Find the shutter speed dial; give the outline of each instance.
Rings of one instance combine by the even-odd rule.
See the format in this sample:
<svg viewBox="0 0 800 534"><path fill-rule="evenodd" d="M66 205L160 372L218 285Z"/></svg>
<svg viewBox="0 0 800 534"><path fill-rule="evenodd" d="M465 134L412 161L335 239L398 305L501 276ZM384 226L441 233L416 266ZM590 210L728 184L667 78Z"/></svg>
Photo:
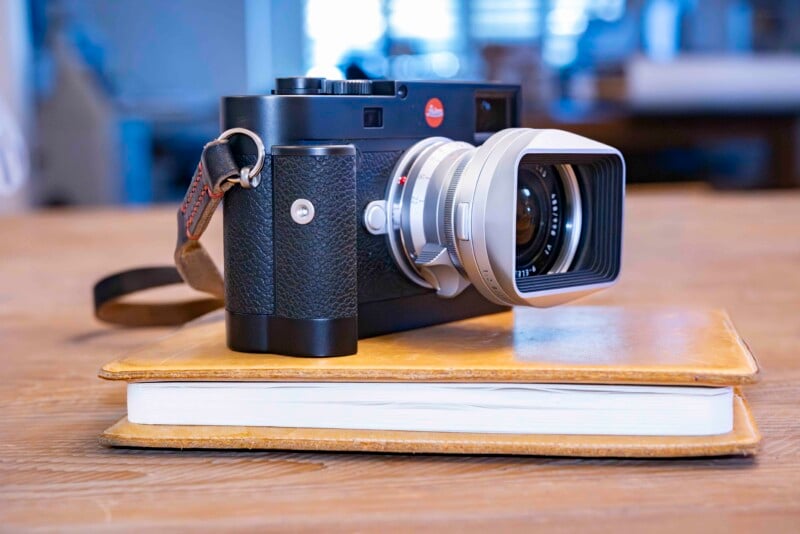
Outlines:
<svg viewBox="0 0 800 534"><path fill-rule="evenodd" d="M278 78L276 81L276 87L275 94L284 95L369 95L373 94L372 82L369 80L327 80L323 78L299 77L291 78Z"/></svg>
<svg viewBox="0 0 800 534"><path fill-rule="evenodd" d="M280 95L313 95L324 94L325 84L326 80L324 78L302 77L288 77L276 79L276 88L274 93Z"/></svg>
<svg viewBox="0 0 800 534"><path fill-rule="evenodd" d="M327 80L327 94L336 95L369 95L372 93L371 86L371 82L368 80Z"/></svg>

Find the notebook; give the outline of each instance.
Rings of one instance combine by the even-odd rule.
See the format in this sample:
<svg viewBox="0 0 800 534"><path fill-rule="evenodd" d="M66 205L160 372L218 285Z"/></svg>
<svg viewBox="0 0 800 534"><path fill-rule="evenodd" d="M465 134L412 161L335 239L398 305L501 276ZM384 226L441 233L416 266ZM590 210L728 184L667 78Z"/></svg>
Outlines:
<svg viewBox="0 0 800 534"><path fill-rule="evenodd" d="M682 436L724 434L733 430L733 388L569 384L371 383L335 382L206 382L154 382L129 384L127 388L128 420L136 424L243 426L484 433L573 434Z"/></svg>
<svg viewBox="0 0 800 534"><path fill-rule="evenodd" d="M547 310L525 309L359 341L359 354L339 358L313 359L232 352L225 347L223 315L215 313L184 327L176 333L102 367L101 378L128 381L128 415L106 431L101 438L107 445L194 448L260 448L598 456L681 456L755 453L760 437L741 393L741 386L757 381L758 366L725 312L674 308L631 308L569 306Z"/></svg>

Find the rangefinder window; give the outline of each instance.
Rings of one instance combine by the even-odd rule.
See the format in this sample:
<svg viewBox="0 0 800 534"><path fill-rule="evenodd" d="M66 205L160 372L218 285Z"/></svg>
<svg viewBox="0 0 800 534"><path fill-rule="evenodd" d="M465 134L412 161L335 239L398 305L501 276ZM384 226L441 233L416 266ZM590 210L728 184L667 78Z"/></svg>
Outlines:
<svg viewBox="0 0 800 534"><path fill-rule="evenodd" d="M507 96L485 95L478 94L476 97L475 112L476 121L475 130L476 133L493 133L511 126L509 100Z"/></svg>
<svg viewBox="0 0 800 534"><path fill-rule="evenodd" d="M383 128L383 109L380 107L368 107L364 108L363 117L363 124L365 128Z"/></svg>

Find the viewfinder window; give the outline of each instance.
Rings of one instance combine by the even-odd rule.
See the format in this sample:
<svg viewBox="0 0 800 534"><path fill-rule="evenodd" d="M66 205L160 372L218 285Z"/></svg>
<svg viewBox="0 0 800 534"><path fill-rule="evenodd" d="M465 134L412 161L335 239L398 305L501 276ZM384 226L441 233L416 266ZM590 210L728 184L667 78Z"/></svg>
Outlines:
<svg viewBox="0 0 800 534"><path fill-rule="evenodd" d="M363 122L364 128L379 128L383 127L383 117L382 108L378 107L368 107L364 109Z"/></svg>
<svg viewBox="0 0 800 534"><path fill-rule="evenodd" d="M476 100L476 122L475 131L478 133L492 133L510 127L509 106L508 97L504 96L477 95Z"/></svg>

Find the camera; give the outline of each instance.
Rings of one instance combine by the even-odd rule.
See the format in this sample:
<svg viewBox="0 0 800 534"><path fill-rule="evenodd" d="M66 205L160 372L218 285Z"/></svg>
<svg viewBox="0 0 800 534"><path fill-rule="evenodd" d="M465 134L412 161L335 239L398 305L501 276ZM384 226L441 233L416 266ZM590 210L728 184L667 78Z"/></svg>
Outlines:
<svg viewBox="0 0 800 534"><path fill-rule="evenodd" d="M328 80L321 78L279 78L271 95L223 97L221 107L222 129L245 128L257 133L269 151L255 188L233 188L224 199L224 263L227 342L231 350L322 357L356 353L358 339L504 311L514 305L553 306L611 285L620 272L625 163L617 149L565 131L519 128L520 87L489 83ZM257 156L250 140L238 135L232 142L239 165L252 165Z"/></svg>

